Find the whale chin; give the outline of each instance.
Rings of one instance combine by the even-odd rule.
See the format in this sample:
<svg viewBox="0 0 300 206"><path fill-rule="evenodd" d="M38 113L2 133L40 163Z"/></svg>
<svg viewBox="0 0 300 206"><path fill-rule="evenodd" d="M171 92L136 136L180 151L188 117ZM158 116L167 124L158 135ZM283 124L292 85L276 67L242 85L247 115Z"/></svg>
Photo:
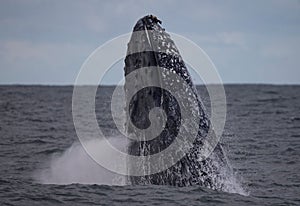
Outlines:
<svg viewBox="0 0 300 206"><path fill-rule="evenodd" d="M210 133L211 127L211 122L207 116L191 77L183 60L174 42L169 34L161 26L161 21L156 17L152 15L148 15L138 20L134 27L132 36L128 44L127 55L125 59L125 82L124 89L126 94L130 93L130 89L136 87L142 88L142 85L153 85L159 83L169 85L174 84L174 79L170 77L172 73L177 75L189 86L196 101L196 107L191 107L191 109L197 108L190 117L190 120L198 120L196 135L188 152L171 166L163 171L153 173L148 171L159 166L166 164L166 158L156 159L155 163L149 161L149 156L160 153L170 146L177 138L187 138L190 134L189 125L185 125L184 129L180 129L184 122L179 103L171 93L160 87L146 87L137 92L133 97L129 95L126 104L128 109L127 114L127 122L131 121L133 124L126 124L127 136L134 135L139 136L141 140L130 140L128 148L128 154L136 156L144 156L143 160L138 164L141 170L145 169L145 174L138 176L129 176L128 181L132 184L147 184L181 186L200 185L214 189L221 190L224 186L224 171L229 170L229 167L221 145L218 143L214 150L208 158L200 161L200 156L202 149L204 139L211 138L214 132ZM166 120L165 125L161 133L150 141L145 136L157 131L149 131L142 134L140 130L148 128L151 124L149 117L149 112L156 107L160 108L165 112ZM146 75L135 75L134 81L128 76L133 72L145 67L150 71ZM184 86L177 85L176 94L183 96L187 96L186 91ZM134 170L136 169L129 163L128 170ZM151 68L165 68L160 72ZM187 100L188 104L193 105L195 102ZM169 156L169 161L172 161L173 156ZM181 132L181 137L177 135Z"/></svg>

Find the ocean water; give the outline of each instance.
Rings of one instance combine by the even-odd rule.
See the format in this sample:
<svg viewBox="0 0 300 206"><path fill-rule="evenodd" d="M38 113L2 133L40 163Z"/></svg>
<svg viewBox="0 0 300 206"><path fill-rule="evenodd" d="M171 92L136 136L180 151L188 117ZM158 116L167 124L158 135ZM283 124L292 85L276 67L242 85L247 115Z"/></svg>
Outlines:
<svg viewBox="0 0 300 206"><path fill-rule="evenodd" d="M99 166L88 157L78 141L72 119L72 86L24 86L0 86L0 205L141 205L300 205L300 86L248 85L226 85L227 105L227 119L223 136L221 141L235 174L228 184L233 189L226 192L213 190L199 186L187 187L181 187L146 185L135 186L127 185L124 177L114 174ZM110 113L110 103L113 87L103 87L99 90L96 100L96 113L99 125L111 141L114 146L124 150L126 143L118 134ZM90 139L89 147L98 150L100 154L105 153L105 148L101 148L101 140ZM204 86L199 86L198 91L209 112L209 100Z"/></svg>

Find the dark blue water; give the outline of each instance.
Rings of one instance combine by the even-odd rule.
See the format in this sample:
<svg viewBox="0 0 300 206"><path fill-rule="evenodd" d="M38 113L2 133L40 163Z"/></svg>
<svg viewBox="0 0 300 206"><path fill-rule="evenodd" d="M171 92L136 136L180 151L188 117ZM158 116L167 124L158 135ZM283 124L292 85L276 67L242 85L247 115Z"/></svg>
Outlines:
<svg viewBox="0 0 300 206"><path fill-rule="evenodd" d="M227 110L227 120L222 142L235 173L236 182L231 183L237 188L230 192L216 191L197 186L187 187L153 186L155 185L136 186L124 185L123 177L117 178L93 162L86 154L78 142L72 119L71 107L72 99L72 86L0 86L0 158L1 162L0 171L0 205L124 205L257 205L300 205L300 199L300 86L244 85L225 85L228 105ZM110 99L113 87L106 87L99 92L96 101L96 110L99 124L106 133L113 137L116 129L110 115ZM199 92L209 110L208 99L204 87L198 87ZM114 186L100 184L113 184Z"/></svg>

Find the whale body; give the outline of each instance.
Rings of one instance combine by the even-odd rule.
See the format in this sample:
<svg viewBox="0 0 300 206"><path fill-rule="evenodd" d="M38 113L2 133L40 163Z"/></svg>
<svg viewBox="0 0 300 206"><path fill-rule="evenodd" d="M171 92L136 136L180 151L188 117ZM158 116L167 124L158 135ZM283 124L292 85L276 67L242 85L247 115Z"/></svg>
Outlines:
<svg viewBox="0 0 300 206"><path fill-rule="evenodd" d="M133 33L128 45L127 55L125 59L125 84L124 86L125 94L131 88L140 84L148 83L152 81L157 81L166 82L172 84L173 80L169 78L169 72L175 73L181 77L191 89L197 100L198 110L195 114L200 119L199 123L197 135L189 152L172 166L165 170L154 174L138 176L129 176L128 181L132 184L145 184L164 185L181 186L198 185L221 190L224 185L224 168L228 168L227 160L221 145L218 143L211 155L207 158L203 160L199 160L199 155L201 151L204 138L210 138L209 133L211 122L207 116L191 77L183 60L175 44L168 33L161 26L161 21L151 14L140 19L134 27L133 32L139 32L140 36ZM128 110L126 114L128 121L132 121L134 127L129 124L125 125L128 135L136 133L135 127L142 129L148 128L150 124L149 115L149 111L155 107L159 107L163 109L166 115L166 122L165 127L161 133L155 138L150 140L145 140L141 137L141 141L130 140L128 148L128 154L138 156L144 156L145 160L141 162L140 167L147 165L147 155L156 154L166 149L177 137L179 128L182 122L179 104L172 94L162 88L156 87L146 87L137 92L131 99L127 99L126 103ZM126 78L130 73L144 67L149 67L149 71L154 67L162 67L166 69L163 75L154 72L150 72L147 78L136 76L135 82L127 80ZM177 90L179 94L186 95L184 90ZM159 165L164 163L157 159ZM191 116L191 118L196 118L196 116ZM188 127L186 133L188 135Z"/></svg>

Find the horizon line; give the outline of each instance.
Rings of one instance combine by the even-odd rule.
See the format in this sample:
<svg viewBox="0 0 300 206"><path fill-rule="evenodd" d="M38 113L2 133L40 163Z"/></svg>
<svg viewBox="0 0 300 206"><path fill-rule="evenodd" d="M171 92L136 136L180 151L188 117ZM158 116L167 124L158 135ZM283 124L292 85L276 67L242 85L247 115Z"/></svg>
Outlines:
<svg viewBox="0 0 300 206"><path fill-rule="evenodd" d="M108 87L117 86L117 84L103 84L99 85L87 84L82 84L78 85L72 84L55 84L37 83L6 83L4 84L0 83L0 86L59 86L82 86L101 86ZM211 83L207 84L193 84L196 86L216 85L238 85L255 85L268 86L266 85L275 86L300 86L300 83L226 83L220 84L214 83ZM121 86L125 86L123 85L118 85Z"/></svg>

